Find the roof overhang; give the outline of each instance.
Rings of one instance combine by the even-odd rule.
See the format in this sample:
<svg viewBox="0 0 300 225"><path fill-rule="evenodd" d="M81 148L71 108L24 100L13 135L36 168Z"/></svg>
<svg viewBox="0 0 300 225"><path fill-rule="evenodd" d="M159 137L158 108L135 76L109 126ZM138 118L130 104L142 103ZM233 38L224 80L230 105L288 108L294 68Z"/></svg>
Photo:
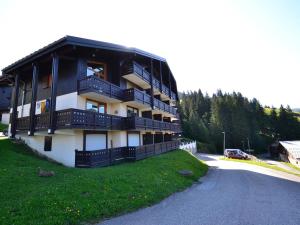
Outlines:
<svg viewBox="0 0 300 225"><path fill-rule="evenodd" d="M88 39L72 36L66 36L34 52L30 54L8 66L2 69L2 74L8 75L9 74L11 75L26 64L31 63L43 56L53 53L59 49L65 46L75 46L91 48L122 52L135 54L154 59L162 62L166 64L169 70L171 71L170 68L165 58L156 55L136 48L133 48L106 42L99 41ZM171 76L175 84L177 90L177 85L172 72L171 72ZM179 98L178 93L176 93L177 101Z"/></svg>
<svg viewBox="0 0 300 225"><path fill-rule="evenodd" d="M120 45L104 42L88 39L72 36L66 36L38 50L23 58L4 68L2 70L4 74L10 74L10 73L26 64L31 62L47 54L54 52L61 47L69 45L74 46L86 47L99 49L103 49L112 51L116 51L136 54L151 58L157 60L161 61L166 63L166 59L151 53L135 48L131 48Z"/></svg>

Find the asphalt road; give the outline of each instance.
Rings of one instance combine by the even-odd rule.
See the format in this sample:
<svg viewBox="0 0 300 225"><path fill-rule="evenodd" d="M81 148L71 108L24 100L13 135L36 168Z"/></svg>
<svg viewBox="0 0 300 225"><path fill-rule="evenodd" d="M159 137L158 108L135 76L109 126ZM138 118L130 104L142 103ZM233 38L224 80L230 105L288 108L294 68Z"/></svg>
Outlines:
<svg viewBox="0 0 300 225"><path fill-rule="evenodd" d="M206 161L211 167L207 175L201 179L199 183L184 191L173 195L154 206L142 209L130 214L125 215L105 221L100 224L111 225L191 225L195 224L200 225L275 225L300 225L300 177L248 164L218 160L219 156L207 155L199 155L199 157Z"/></svg>

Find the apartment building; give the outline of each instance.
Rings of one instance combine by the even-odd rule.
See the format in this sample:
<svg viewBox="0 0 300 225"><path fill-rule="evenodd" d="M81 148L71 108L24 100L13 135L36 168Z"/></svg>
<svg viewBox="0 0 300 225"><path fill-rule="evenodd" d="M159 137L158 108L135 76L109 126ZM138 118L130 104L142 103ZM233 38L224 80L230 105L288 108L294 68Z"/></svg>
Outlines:
<svg viewBox="0 0 300 225"><path fill-rule="evenodd" d="M14 82L9 130L11 138L21 138L28 146L51 159L71 167L88 167L103 166L130 160L136 160L178 148L177 134L181 132L176 106L178 100L177 85L173 75L165 59L150 53L134 48L129 48L114 44L70 36L66 36L38 50L3 69L1 73Z"/></svg>

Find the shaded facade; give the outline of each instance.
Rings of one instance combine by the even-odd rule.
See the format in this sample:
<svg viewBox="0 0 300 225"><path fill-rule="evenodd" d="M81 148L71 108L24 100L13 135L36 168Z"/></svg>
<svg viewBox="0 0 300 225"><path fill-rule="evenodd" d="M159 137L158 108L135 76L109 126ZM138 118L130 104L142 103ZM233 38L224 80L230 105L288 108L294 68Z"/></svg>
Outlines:
<svg viewBox="0 0 300 225"><path fill-rule="evenodd" d="M8 78L4 76L0 76L0 122L3 124L9 124L10 112L11 103L12 87L12 82Z"/></svg>
<svg viewBox="0 0 300 225"><path fill-rule="evenodd" d="M178 100L177 85L172 73L165 59L138 49L70 36L67 36L2 69L2 73L14 80L14 88L11 113L10 137L22 138L29 146L50 158L69 166L87 167L107 165L126 160L134 160L178 148L178 142L174 137L181 132L176 105Z"/></svg>

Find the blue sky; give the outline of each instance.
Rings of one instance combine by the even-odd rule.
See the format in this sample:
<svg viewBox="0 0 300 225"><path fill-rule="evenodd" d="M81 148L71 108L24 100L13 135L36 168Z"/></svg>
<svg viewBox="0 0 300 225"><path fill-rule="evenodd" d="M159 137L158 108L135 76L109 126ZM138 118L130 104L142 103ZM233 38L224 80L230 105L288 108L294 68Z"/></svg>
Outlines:
<svg viewBox="0 0 300 225"><path fill-rule="evenodd" d="M136 47L165 57L170 65L178 84L179 91L200 89L211 94L218 89L230 92L239 91L249 98L256 97L264 104L278 107L282 104L294 107L300 107L297 94L300 69L300 1L278 0L271 1L263 0L239 1L235 0L227 1L201 1L197 0L173 1L140 1L136 0L122 1L113 0L107 1L94 1L90 0L80 1L64 1L60 0L44 1L26 0L28 1L0 0L0 9L1 32L0 39L0 69L24 56L68 34Z"/></svg>

